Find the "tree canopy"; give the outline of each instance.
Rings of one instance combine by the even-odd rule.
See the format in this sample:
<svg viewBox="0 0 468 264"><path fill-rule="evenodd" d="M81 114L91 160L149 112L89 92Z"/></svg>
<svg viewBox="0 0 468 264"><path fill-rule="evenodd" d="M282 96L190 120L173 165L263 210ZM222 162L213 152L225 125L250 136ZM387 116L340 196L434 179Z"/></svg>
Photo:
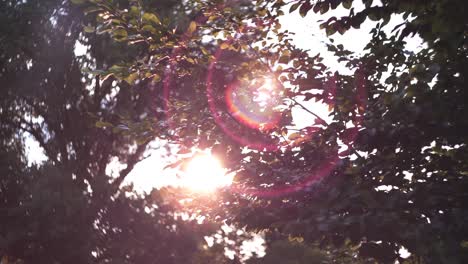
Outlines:
<svg viewBox="0 0 468 264"><path fill-rule="evenodd" d="M245 237L234 237L210 248L204 247L205 237L215 233L222 222L245 232L262 232L270 249L264 259L250 259L247 263L275 263L289 259L293 263L396 263L465 263L468 259L468 211L466 206L468 182L468 133L466 81L468 65L468 2L460 0L362 0L302 0L287 2L281 0L165 1L128 0L12 1L0 3L0 79L1 83L0 118L0 169L3 175L0 181L0 254L10 259L31 263L200 263L210 259L217 263L230 263L218 246L230 248L237 254L232 262L243 262L239 247ZM210 150L234 176L232 183L211 195L197 195L180 188L163 188L141 195L123 182L150 150L156 140L176 161L167 168L181 170L196 150ZM299 48L293 40L294 30L281 23L283 18L297 13L305 19L316 16L326 36L323 44L345 71L334 69L325 63L325 54ZM373 22L370 41L360 53L350 51L346 44L335 40L337 35L350 39L364 24ZM47 159L43 164L29 164L25 140L32 137L42 148ZM299 108L310 118L307 124L299 124L294 113ZM407 44L418 36L424 45L411 51ZM115 162L124 166L117 174L109 172ZM319 115L312 105L326 109L327 116ZM399 252L403 248L409 251L411 257L404 259ZM85 48L84 54L77 53L77 44ZM334 15L336 10L347 10L343 16Z"/></svg>

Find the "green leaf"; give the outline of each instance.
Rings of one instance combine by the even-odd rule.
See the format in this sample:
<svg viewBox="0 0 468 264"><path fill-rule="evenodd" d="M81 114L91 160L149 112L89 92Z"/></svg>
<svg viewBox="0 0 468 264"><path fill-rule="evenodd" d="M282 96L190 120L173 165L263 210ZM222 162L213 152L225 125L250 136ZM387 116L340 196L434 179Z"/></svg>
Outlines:
<svg viewBox="0 0 468 264"><path fill-rule="evenodd" d="M133 72L135 73L132 73L123 80L130 84L134 84L137 79L139 76L137 72Z"/></svg>
<svg viewBox="0 0 468 264"><path fill-rule="evenodd" d="M117 41L125 41L127 39L128 35L127 31L126 30L122 28L119 28L113 31L113 38Z"/></svg>
<svg viewBox="0 0 468 264"><path fill-rule="evenodd" d="M75 4L79 5L83 4L88 0L71 0L72 3Z"/></svg>
<svg viewBox="0 0 468 264"><path fill-rule="evenodd" d="M342 35L346 32L346 28L343 26L345 25L339 24L335 26L337 27L336 28L338 32Z"/></svg>
<svg viewBox="0 0 468 264"><path fill-rule="evenodd" d="M320 10L320 3L316 3L313 8L313 12L316 13L318 13Z"/></svg>
<svg viewBox="0 0 468 264"><path fill-rule="evenodd" d="M129 9L129 14L133 17L137 17L140 13L140 9L136 6L131 6L130 11Z"/></svg>
<svg viewBox="0 0 468 264"><path fill-rule="evenodd" d="M285 127L281 129L281 135L286 136L288 132L288 129Z"/></svg>
<svg viewBox="0 0 468 264"><path fill-rule="evenodd" d="M301 4L301 2L297 2L297 3L291 5L290 10L289 8L289 13L291 13L295 11Z"/></svg>
<svg viewBox="0 0 468 264"><path fill-rule="evenodd" d="M108 71L111 73L120 73L127 72L127 70L128 68L124 66L118 65L114 65L110 67Z"/></svg>
<svg viewBox="0 0 468 264"><path fill-rule="evenodd" d="M329 8L329 4L327 3L323 3L320 7L320 13L323 14L327 12L328 12Z"/></svg>
<svg viewBox="0 0 468 264"><path fill-rule="evenodd" d="M101 70L92 70L88 68L85 68L81 70L83 71L81 72L89 74L96 76L97 75L101 75L106 73L105 71Z"/></svg>
<svg viewBox="0 0 468 264"><path fill-rule="evenodd" d="M225 42L220 45L220 49L226 49L230 47L231 46L227 43Z"/></svg>
<svg viewBox="0 0 468 264"><path fill-rule="evenodd" d="M352 5L352 0L344 0L342 3L343 7L347 9L350 9Z"/></svg>
<svg viewBox="0 0 468 264"><path fill-rule="evenodd" d="M157 32L155 28L151 25L147 24L148 25L144 25L142 28L143 31L149 32L155 34Z"/></svg>
<svg viewBox="0 0 468 264"><path fill-rule="evenodd" d="M93 33L95 31L95 27L91 26L84 26L83 29L86 33Z"/></svg>
<svg viewBox="0 0 468 264"><path fill-rule="evenodd" d="M96 127L101 128L109 127L113 127L113 124L112 124L108 122L101 121L97 121L95 124Z"/></svg>
<svg viewBox="0 0 468 264"><path fill-rule="evenodd" d="M312 7L310 3L308 2L304 2L306 3L302 4L299 10L300 15L303 17L305 17Z"/></svg>
<svg viewBox="0 0 468 264"><path fill-rule="evenodd" d="M293 61L293 65L295 68L299 68L301 65L300 61L296 60Z"/></svg>
<svg viewBox="0 0 468 264"><path fill-rule="evenodd" d="M364 3L366 8L369 8L372 4L373 0L363 0L363 4Z"/></svg>
<svg viewBox="0 0 468 264"><path fill-rule="evenodd" d="M84 11L85 14L87 15L95 12L102 11L102 8L93 6L86 8Z"/></svg>
<svg viewBox="0 0 468 264"><path fill-rule="evenodd" d="M370 20L375 21L379 21L380 19L375 12L370 12L368 16Z"/></svg>
<svg viewBox="0 0 468 264"><path fill-rule="evenodd" d="M161 21L160 20L155 14L151 13L144 13L142 17L143 22L146 23L153 23L159 25L161 25Z"/></svg>
<svg viewBox="0 0 468 264"><path fill-rule="evenodd" d="M351 26L356 29L359 29L361 24L366 20L366 16L363 12L359 13L355 16L351 18Z"/></svg>
<svg viewBox="0 0 468 264"><path fill-rule="evenodd" d="M197 25L195 21L192 21L192 23L191 21L187 31L189 34L193 33L196 29Z"/></svg>
<svg viewBox="0 0 468 264"><path fill-rule="evenodd" d="M405 96L410 97L410 98L415 96L417 92L417 88L414 86L409 86L406 90Z"/></svg>
<svg viewBox="0 0 468 264"><path fill-rule="evenodd" d="M137 145L142 145L146 143L150 140L152 139L149 137L144 137L142 138L138 138L136 141Z"/></svg>
<svg viewBox="0 0 468 264"><path fill-rule="evenodd" d="M331 36L332 35L336 32L336 29L333 27L327 27L326 29L326 33L327 37Z"/></svg>
<svg viewBox="0 0 468 264"><path fill-rule="evenodd" d="M339 1L331 1L330 4L332 10L336 9L340 3Z"/></svg>
<svg viewBox="0 0 468 264"><path fill-rule="evenodd" d="M288 63L290 59L289 60L289 56L285 55L283 55L278 59L278 63L288 64L286 63Z"/></svg>
<svg viewBox="0 0 468 264"><path fill-rule="evenodd" d="M295 133L293 133L290 135L288 137L289 140L293 140L297 139L301 137L301 134L297 132Z"/></svg>
<svg viewBox="0 0 468 264"><path fill-rule="evenodd" d="M468 248L468 241L462 241L461 243L460 241L460 246L463 248Z"/></svg>
<svg viewBox="0 0 468 264"><path fill-rule="evenodd" d="M328 26L328 22L325 22L319 25L320 30L321 29L324 29Z"/></svg>
<svg viewBox="0 0 468 264"><path fill-rule="evenodd" d="M423 64L417 64L415 65L411 68L409 70L410 75L414 75L418 73L422 72L426 69L425 68Z"/></svg>

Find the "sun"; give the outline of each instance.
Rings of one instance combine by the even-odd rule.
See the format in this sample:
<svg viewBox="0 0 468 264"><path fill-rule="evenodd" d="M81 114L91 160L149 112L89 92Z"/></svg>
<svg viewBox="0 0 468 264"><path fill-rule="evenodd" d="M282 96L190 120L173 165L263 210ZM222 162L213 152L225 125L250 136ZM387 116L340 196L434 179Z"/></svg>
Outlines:
<svg viewBox="0 0 468 264"><path fill-rule="evenodd" d="M233 177L230 175L226 174L227 170L222 165L220 160L208 152L201 152L203 153L196 154L188 163L185 167L180 178L182 186L192 190L195 192L208 193L215 191L219 188L227 186L231 184Z"/></svg>

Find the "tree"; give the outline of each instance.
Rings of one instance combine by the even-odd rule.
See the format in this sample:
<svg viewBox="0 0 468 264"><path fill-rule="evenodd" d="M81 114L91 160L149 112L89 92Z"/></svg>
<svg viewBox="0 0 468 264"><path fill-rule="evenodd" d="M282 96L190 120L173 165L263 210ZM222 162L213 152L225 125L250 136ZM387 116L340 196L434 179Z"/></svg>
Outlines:
<svg viewBox="0 0 468 264"><path fill-rule="evenodd" d="M94 67L101 68L138 53L110 40L108 36L91 33L86 25L93 22L84 17L83 10L68 1L3 1L0 5L1 32L0 65L1 96L0 101L1 136L0 223L0 253L2 261L26 263L189 263L204 236L215 232L193 221L184 221L177 217L175 209L160 193L138 196L129 187L121 188L121 184L136 163L142 159L152 134L140 135L128 133L128 127L146 127L155 111L149 99L154 90L133 88L128 82L117 83L112 76L102 81L85 70ZM28 165L25 141L29 136L41 146L47 159L43 164ZM177 13L183 6L179 1L167 1L160 5L169 13ZM114 159L126 165L115 175L111 175L107 170ZM76 55L77 40L88 49L87 55ZM121 126L111 129L104 121L119 120Z"/></svg>
<svg viewBox="0 0 468 264"><path fill-rule="evenodd" d="M91 50L96 62L88 62L88 83L95 79L95 85L76 93L64 94L59 88L44 99L21 104L22 100L3 100L16 110L26 108L17 116L7 115L10 129L16 127L29 132L41 143L52 162L74 170L82 190L89 184L93 189L93 201L109 200L113 193L126 193L118 187L146 148L145 144L155 136L179 146L181 154L193 148L210 149L224 160L229 170L236 173L235 182L210 202L210 197L200 198L198 206L181 209L195 214L203 207L205 216L215 220L221 219L249 230L270 230L328 248L358 250L360 258L386 263L401 260L397 251L403 246L423 263L466 263L467 211L465 205L467 139L466 102L467 26L465 1L382 1L381 5L365 0L363 8L358 9L354 0L301 0L288 5L282 1L185 1L178 14L145 1L93 1L74 1L84 13L85 34L93 43ZM324 64L320 55L314 56L293 46L289 29L282 29L278 19L288 10L302 15L323 14L339 7L349 9L349 15L324 21L321 26L328 36L327 47L353 74L347 75L332 71ZM360 27L367 19L377 22L364 54L353 54L342 44L335 44L331 37ZM86 143L72 145L77 157L67 151L69 141L61 137L63 126L75 131L70 123L63 123L69 112L82 130L77 138L87 138ZM116 156L127 166L109 187L108 177L101 177L110 158ZM292 108L302 108L311 115L312 124L302 129L295 129L291 112ZM323 120L302 103L312 99L329 106L331 121ZM44 108L51 112L44 128L20 118L31 116L31 106L35 113ZM416 54L404 49L407 38L418 34L426 45ZM260 93L264 86L275 87L271 104L259 105ZM385 31L391 18L400 15L404 21L391 32ZM10 56L17 51L1 57L23 65L27 58ZM106 94L112 97L113 81L120 88L113 100L105 102ZM63 108L47 109L44 102L58 102ZM4 75L18 81L16 68ZM127 148L137 141L140 143L132 155ZM82 30L78 22L75 33L75 38ZM74 66L74 71L81 77L80 67ZM60 82L61 71L55 71ZM69 103L72 111L64 111Z"/></svg>
<svg viewBox="0 0 468 264"><path fill-rule="evenodd" d="M171 85L171 95L166 89L164 97L173 104L184 105L175 111L167 104L166 109L175 141L187 147L212 148L227 160L229 168L237 173L235 184L226 191L222 215L233 222L254 230L277 228L285 234L299 235L307 241L317 241L324 244L358 246L361 257L372 258L385 263L397 260L399 247L403 246L426 262L462 262L467 255L464 247L466 236L466 208L462 205L466 186L466 121L463 117L466 111L465 79L467 22L462 10L466 9L465 1L383 1L382 5L373 5L373 1L364 1L364 10L355 11L353 1L328 0L324 1L305 1L294 2L289 8L290 12L297 10L304 17L310 12L323 14L340 6L351 10L349 15L340 18L332 17L321 25L329 36L359 27L367 18L378 22L363 56L348 52L343 45L328 44L330 50L353 71L353 75L334 74L322 64L319 56L312 57L291 45L287 29L281 32L277 17L283 15L284 1L257 1L253 12L240 19L237 4L197 3L201 14L183 28L182 33L166 36L168 41L156 44L157 52L147 51L143 54L171 54L169 64L163 64L157 76L164 75L167 84L185 74L194 62L205 67L205 71L191 71L190 77L200 79L202 89L193 85L189 90ZM285 90L281 98L283 109L270 116L280 115L279 122L263 119L261 125L243 122L223 103L230 85L246 84L255 78L268 75ZM301 95L306 100L314 99L329 104L333 120L328 123L307 110L317 122L313 125L282 139L291 123L290 108L303 106L298 99ZM131 26L124 35L130 44L138 37L150 47L162 39L124 17L121 21ZM409 53L404 46L408 37L419 34L427 46L417 53ZM213 47L207 52L199 48L202 36L223 32L224 38L212 39ZM404 21L389 34L383 32L392 15L401 15ZM106 23L113 34L123 32L119 26ZM238 91L235 95L240 101L252 91ZM206 90L207 102L193 102L188 98L202 98ZM340 142L346 145L347 151L339 153ZM271 33L278 42L265 42ZM141 74L149 71L133 63ZM252 114L254 110L240 108L241 112ZM382 192L380 186L390 186L391 190ZM213 217L219 216L219 212L212 212ZM251 150L241 152L244 147ZM117 19L111 15L107 19Z"/></svg>
<svg viewBox="0 0 468 264"><path fill-rule="evenodd" d="M274 242L269 248L268 246L268 252L265 257L258 259L251 259L248 263L256 264L265 263L288 263L295 264L318 263L316 264L328 263L326 254L323 253L312 247L309 248L302 244L292 242L278 240Z"/></svg>

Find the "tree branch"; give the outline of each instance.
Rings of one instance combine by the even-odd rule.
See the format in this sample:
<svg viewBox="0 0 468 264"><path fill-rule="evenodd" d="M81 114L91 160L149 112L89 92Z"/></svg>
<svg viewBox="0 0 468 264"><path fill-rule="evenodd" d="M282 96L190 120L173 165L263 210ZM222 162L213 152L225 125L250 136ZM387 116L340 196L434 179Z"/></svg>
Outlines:
<svg viewBox="0 0 468 264"><path fill-rule="evenodd" d="M288 98L291 100L297 105L299 106L307 112L311 114L318 119L323 123L327 125L327 126L329 125L328 122L327 122L322 118L310 110L293 98Z"/></svg>
<svg viewBox="0 0 468 264"><path fill-rule="evenodd" d="M146 149L148 142L145 143L140 145L139 144L135 152L128 158L127 163L127 167L124 169L120 171L119 175L112 183L112 184L115 189L119 188L122 183L128 175L133 169L136 164L140 161L140 158L143 154Z"/></svg>
<svg viewBox="0 0 468 264"><path fill-rule="evenodd" d="M18 120L19 118L19 123L9 120L4 120L4 122L8 122L11 126L15 127L24 132L26 132L33 136L34 138L44 150L47 157L56 163L58 163L57 155L49 148L43 136L40 131L39 132L37 128L34 128L33 124L30 122L26 121L24 117L20 116L17 116ZM25 126L22 125L24 124Z"/></svg>

